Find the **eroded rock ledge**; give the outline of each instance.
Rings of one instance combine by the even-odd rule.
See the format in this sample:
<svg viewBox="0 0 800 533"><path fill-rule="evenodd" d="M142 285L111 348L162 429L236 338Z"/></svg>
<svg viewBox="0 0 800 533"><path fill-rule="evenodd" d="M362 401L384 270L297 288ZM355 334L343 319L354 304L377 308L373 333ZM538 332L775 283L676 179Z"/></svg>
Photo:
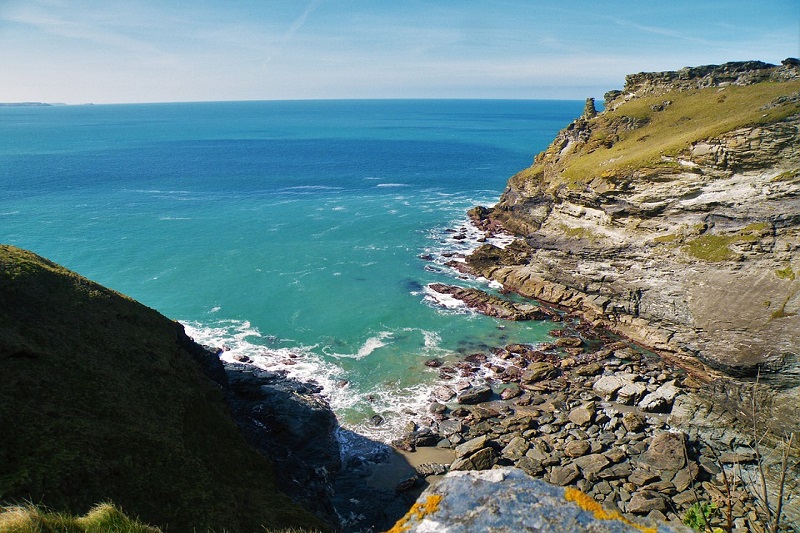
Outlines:
<svg viewBox="0 0 800 533"><path fill-rule="evenodd" d="M533 166L512 177L498 204L492 209L479 208L470 213L479 226L495 231L499 224L521 238L506 251L485 244L466 260L473 272L498 282L521 295L579 311L587 321L623 335L706 379L726 376L753 377L759 372L776 389L785 420L800 420L800 406L797 334L800 329L800 132L800 62L790 59L777 66L754 61L628 76L624 90L607 93L605 111L595 114L591 105L583 115L559 133L548 149L536 156Z"/></svg>

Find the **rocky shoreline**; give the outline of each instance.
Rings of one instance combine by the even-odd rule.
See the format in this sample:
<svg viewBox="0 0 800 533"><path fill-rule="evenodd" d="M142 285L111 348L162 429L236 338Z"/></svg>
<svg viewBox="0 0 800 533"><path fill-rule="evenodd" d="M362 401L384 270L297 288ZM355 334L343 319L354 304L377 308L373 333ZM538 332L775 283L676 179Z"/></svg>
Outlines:
<svg viewBox="0 0 800 533"><path fill-rule="evenodd" d="M474 311L509 320L531 319L561 322L562 329L552 330L553 342L536 345L515 344L469 355L454 364L431 359L426 365L437 367L442 383L430 397L429 412L410 422L403 437L393 442L394 447L409 452L424 446L454 450L456 460L450 465L425 465L398 487L398 491L414 487L420 478L450 470L483 470L514 465L534 477L557 485L578 488L608 509L640 522L680 522L694 504L713 503L718 509L711 522L716 526L725 527L730 514L732 532L765 531L761 502L755 497L758 471L754 431L742 419L754 414L747 409L754 393L766 412L755 412L758 425L771 416L764 392L753 383L734 382L699 364L679 365L587 321L581 312L542 306L536 311L479 290L437 284L432 290L460 299ZM473 266L498 261L498 253L507 261L525 262L526 245L518 242L503 249L487 245L455 267L460 273L474 272ZM780 449L767 449L761 441L760 450L773 503L776 499ZM796 524L800 516L798 497L800 482L796 472L790 472L786 487L785 520ZM483 228L490 234L500 228Z"/></svg>

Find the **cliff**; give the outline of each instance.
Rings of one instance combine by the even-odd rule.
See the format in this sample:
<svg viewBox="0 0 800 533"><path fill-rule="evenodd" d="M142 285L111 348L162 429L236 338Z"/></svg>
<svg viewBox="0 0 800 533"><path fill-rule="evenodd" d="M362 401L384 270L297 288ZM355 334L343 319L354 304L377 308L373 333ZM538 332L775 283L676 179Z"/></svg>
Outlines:
<svg viewBox="0 0 800 533"><path fill-rule="evenodd" d="M0 450L0 503L34 502L59 511L82 514L99 502L111 500L126 512L167 531L251 531L287 527L326 528L325 522L295 503L279 489L293 490L294 499L314 503L314 511L331 523L334 519L319 467L335 471L340 461L333 431L336 425L334 414L306 387L273 374L223 367L216 356L186 337L181 325L136 302L24 250L0 244Z"/></svg>
<svg viewBox="0 0 800 533"><path fill-rule="evenodd" d="M589 100L584 114L559 133L547 149L536 156L533 165L512 177L498 204L492 209L476 208L471 216L486 229L497 223L522 238L506 251L485 244L467 260L474 272L496 280L524 295L579 311L586 320L626 336L708 379L725 375L752 376L759 372L780 391L774 407L782 420L798 420L798 397L797 334L800 326L800 61L790 58L778 66L754 61L683 69L677 72L643 73L627 76L623 90L606 93L604 110L598 114Z"/></svg>

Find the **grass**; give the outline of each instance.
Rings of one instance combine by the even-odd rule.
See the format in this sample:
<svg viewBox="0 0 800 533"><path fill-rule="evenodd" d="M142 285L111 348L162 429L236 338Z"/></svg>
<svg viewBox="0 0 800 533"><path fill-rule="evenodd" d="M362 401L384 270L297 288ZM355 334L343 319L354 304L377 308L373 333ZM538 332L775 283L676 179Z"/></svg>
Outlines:
<svg viewBox="0 0 800 533"><path fill-rule="evenodd" d="M702 89L672 92L656 96L634 99L599 115L592 122L592 134L587 142L546 172L545 165L555 162L555 152L549 154L511 179L515 186L524 190L524 182L542 177L555 182L578 186L599 177L610 180L631 178L636 173L662 173L666 170L677 171L682 168L675 161L663 160L664 156L676 156L697 141L712 138L743 127L776 122L800 112L800 103L792 102L769 108L764 107L781 96L800 91L800 81L786 82L763 82L746 86L711 87ZM673 102L662 111L654 111L651 107L668 99ZM633 129L620 128L620 124L633 122L642 125ZM780 179L793 179L796 175L790 173Z"/></svg>
<svg viewBox="0 0 800 533"><path fill-rule="evenodd" d="M787 280L792 281L796 279L796 274L793 270L791 266L784 267L786 268L776 270L775 273L779 279Z"/></svg>
<svg viewBox="0 0 800 533"><path fill-rule="evenodd" d="M59 513L45 510L33 505L11 506L0 509L0 531L11 533L161 533L160 529L146 525L139 521L128 517L119 509L111 503L103 503L95 506L83 516L73 516L66 513Z"/></svg>
<svg viewBox="0 0 800 533"><path fill-rule="evenodd" d="M82 516L74 516L67 513L54 512L32 504L0 507L0 532L7 533L163 533L162 529L145 524L138 520L130 518L120 509L112 503L102 503L95 506ZM319 533L319 530L295 528L286 529L263 529L264 533Z"/></svg>
<svg viewBox="0 0 800 533"><path fill-rule="evenodd" d="M219 389L205 377L187 350L192 347L179 324L136 302L24 250L0 244L0 429L0 503L35 501L59 512L82 515L99 502L111 500L146 522L170 531L260 531L264 526L273 528L302 527L322 529L321 523L278 491L270 462L247 444L230 417Z"/></svg>

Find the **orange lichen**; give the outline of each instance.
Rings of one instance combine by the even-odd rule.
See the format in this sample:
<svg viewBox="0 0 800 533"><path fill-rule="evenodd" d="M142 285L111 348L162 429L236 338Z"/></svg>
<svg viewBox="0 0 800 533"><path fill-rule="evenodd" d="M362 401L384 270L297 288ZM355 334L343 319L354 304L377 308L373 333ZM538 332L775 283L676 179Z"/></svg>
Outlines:
<svg viewBox="0 0 800 533"><path fill-rule="evenodd" d="M609 511L605 510L601 505L592 498L579 490L567 487L564 492L565 500L574 502L581 508L592 513L597 520L618 520L645 533L657 533L657 528L644 527L629 520L617 512Z"/></svg>
<svg viewBox="0 0 800 533"><path fill-rule="evenodd" d="M423 503L416 502L405 516L398 521L387 533L403 533L410 530L411 526L409 523L415 517L419 522L426 516L437 511L443 496L439 495L429 495Z"/></svg>

